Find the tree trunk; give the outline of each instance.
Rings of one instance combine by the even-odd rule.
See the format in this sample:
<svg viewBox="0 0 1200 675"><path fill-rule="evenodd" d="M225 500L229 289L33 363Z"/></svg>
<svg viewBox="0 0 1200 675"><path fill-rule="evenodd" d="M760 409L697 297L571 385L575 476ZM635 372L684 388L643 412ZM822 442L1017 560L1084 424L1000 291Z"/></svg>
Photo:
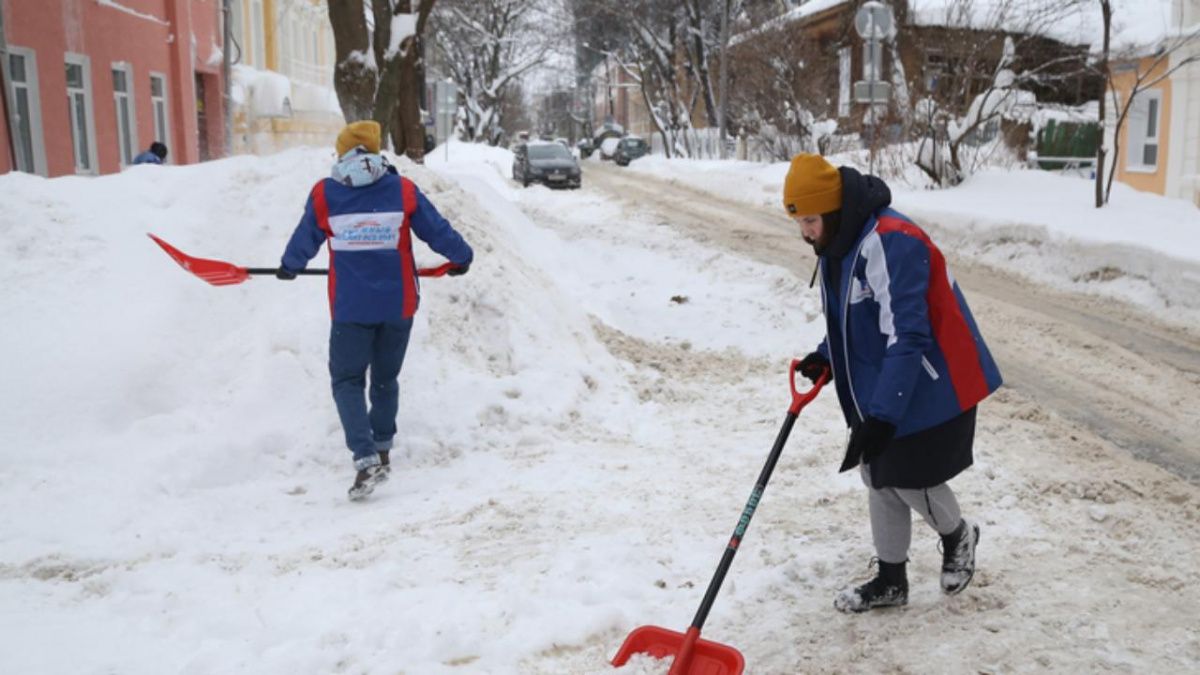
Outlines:
<svg viewBox="0 0 1200 675"><path fill-rule="evenodd" d="M1112 10L1110 0L1099 0L1103 18L1103 50L1100 65L1101 73L1104 79L1104 90L1101 94L1099 102L1099 127L1101 135L1101 141L1098 146L1095 164L1095 208L1102 208L1106 202L1103 186L1106 166L1106 152L1104 146L1104 130L1106 119L1106 98L1109 90L1112 86L1111 73L1109 67L1109 60ZM1116 143L1116 136L1114 132L1114 143Z"/></svg>
<svg viewBox="0 0 1200 675"><path fill-rule="evenodd" d="M334 72L334 87L346 121L351 122L372 118L378 72L368 62L369 39L364 11L363 0L328 0L328 10L335 41L336 64Z"/></svg>

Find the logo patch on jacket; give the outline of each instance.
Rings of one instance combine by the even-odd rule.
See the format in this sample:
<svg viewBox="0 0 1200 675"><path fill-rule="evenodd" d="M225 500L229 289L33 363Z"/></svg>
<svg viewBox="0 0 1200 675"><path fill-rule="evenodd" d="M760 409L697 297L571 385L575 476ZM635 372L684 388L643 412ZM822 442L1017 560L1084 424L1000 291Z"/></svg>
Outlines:
<svg viewBox="0 0 1200 675"><path fill-rule="evenodd" d="M329 224L333 234L330 245L333 250L342 251L352 251L396 249L399 242L399 235L403 220L403 212L382 212L380 213L362 213L338 215L329 217Z"/></svg>
<svg viewBox="0 0 1200 675"><path fill-rule="evenodd" d="M852 278L850 286L850 303L854 304L864 300L874 298L873 290L865 279Z"/></svg>

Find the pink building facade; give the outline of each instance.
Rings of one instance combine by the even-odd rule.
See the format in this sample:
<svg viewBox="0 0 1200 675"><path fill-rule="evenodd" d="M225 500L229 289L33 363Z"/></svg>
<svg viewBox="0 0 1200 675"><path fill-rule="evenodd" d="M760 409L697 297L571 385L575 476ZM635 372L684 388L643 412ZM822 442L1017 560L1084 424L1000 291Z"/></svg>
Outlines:
<svg viewBox="0 0 1200 675"><path fill-rule="evenodd" d="M16 169L46 176L104 174L118 171L156 140L169 147L169 163L193 163L222 155L225 142L221 56L221 0L0 0L3 37L4 128L0 132L0 173Z"/></svg>

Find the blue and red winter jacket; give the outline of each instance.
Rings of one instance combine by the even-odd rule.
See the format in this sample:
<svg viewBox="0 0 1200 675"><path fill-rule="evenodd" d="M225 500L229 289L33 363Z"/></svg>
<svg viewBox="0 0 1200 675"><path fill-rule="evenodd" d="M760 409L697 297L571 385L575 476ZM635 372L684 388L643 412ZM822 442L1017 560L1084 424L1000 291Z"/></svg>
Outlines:
<svg viewBox="0 0 1200 675"><path fill-rule="evenodd" d="M898 438L941 424L972 408L1001 385L1001 375L977 327L965 299L951 275L944 256L922 229L894 210L885 207L869 215L849 252L841 258L821 256L822 295L828 334L817 349L831 361L840 402L848 425L872 416L896 425Z"/></svg>
<svg viewBox="0 0 1200 675"><path fill-rule="evenodd" d="M413 252L411 235L415 234L437 253L458 265L469 265L474 257L472 249L411 181L390 171L375 182L360 186L344 185L331 178L323 179L312 188L303 215L288 244L282 259L282 267L294 271L302 270L327 240L330 257L328 287L332 319L337 322L380 323L412 318L418 308L420 289Z"/></svg>

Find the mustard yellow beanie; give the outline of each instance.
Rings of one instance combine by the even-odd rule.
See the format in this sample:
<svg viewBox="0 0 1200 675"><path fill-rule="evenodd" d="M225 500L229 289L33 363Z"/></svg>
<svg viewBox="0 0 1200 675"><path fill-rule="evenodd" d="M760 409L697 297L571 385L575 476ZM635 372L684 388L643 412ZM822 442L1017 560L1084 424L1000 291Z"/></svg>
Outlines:
<svg viewBox="0 0 1200 675"><path fill-rule="evenodd" d="M363 120L346 125L338 135L336 142L336 149L339 157L361 144L371 153L379 153L381 148L381 127L378 122L371 120Z"/></svg>
<svg viewBox="0 0 1200 675"><path fill-rule="evenodd" d="M788 213L794 215L817 215L841 210L842 201L842 183L839 171L819 155L806 153L795 155L792 161L783 186L783 204Z"/></svg>

